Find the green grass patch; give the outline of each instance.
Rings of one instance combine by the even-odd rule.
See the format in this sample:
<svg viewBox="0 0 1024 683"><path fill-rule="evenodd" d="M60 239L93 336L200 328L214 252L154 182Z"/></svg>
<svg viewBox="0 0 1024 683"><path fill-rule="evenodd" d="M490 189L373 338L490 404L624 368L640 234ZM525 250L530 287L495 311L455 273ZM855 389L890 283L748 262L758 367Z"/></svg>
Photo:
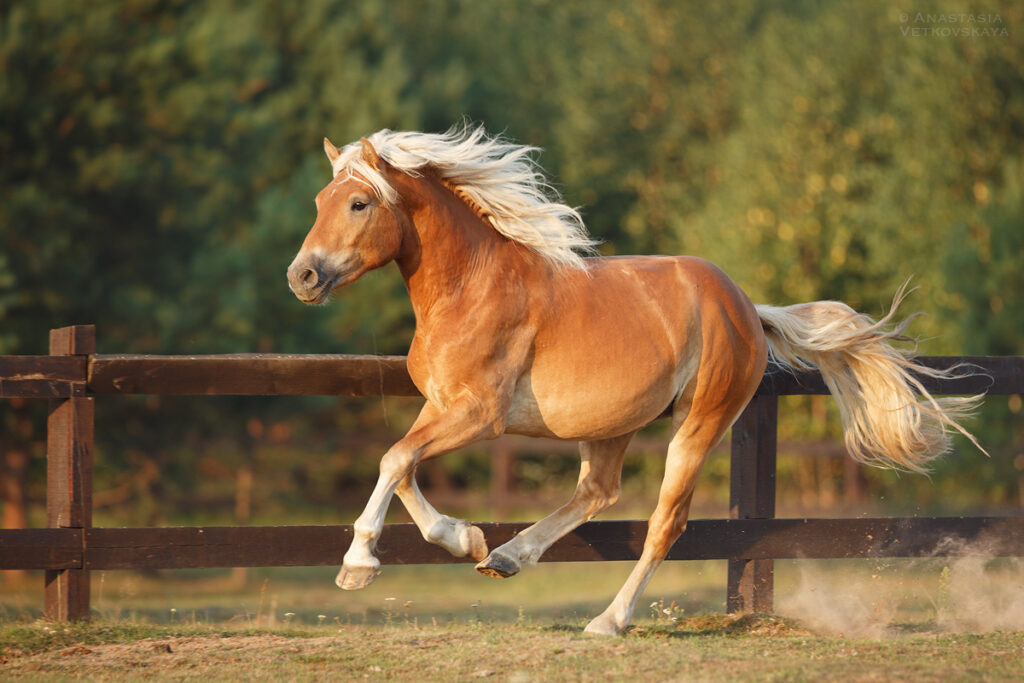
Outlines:
<svg viewBox="0 0 1024 683"><path fill-rule="evenodd" d="M799 623L769 615L699 615L632 628L620 638L588 637L575 625L547 626L473 623L442 626L374 626L326 624L314 627L252 628L186 624L164 625L118 622L64 625L42 622L0 627L0 656L6 678L72 678L92 681L131 678L179 679L184 678L321 680L326 676L343 679L460 680L495 677L502 680L654 680L675 679L760 681L833 679L858 680L1019 680L1024 632L997 632L973 635L923 634L883 639L852 639L816 636Z"/></svg>

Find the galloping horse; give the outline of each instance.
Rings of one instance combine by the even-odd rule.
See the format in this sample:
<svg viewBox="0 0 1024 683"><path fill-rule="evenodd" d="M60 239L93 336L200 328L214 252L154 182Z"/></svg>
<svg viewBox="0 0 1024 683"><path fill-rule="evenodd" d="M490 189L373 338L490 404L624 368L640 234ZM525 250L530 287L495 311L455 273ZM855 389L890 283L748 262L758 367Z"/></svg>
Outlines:
<svg viewBox="0 0 1024 683"><path fill-rule="evenodd" d="M819 369L840 406L848 450L860 462L918 471L949 447L949 436L979 397L933 399L912 374L944 374L915 365L908 354L891 346L906 324L889 326L903 291L878 323L838 302L818 302L782 307L756 305L714 264L690 256L583 257L594 248L578 212L561 203L534 160L536 149L488 136L482 129L462 126L440 135L383 130L339 149L324 139L334 178L317 196L318 217L287 273L291 289L303 303L322 304L333 290L395 260L406 284L417 321L408 357L408 371L427 401L408 433L382 456L378 483L354 526L354 538L335 582L343 589L365 588L381 572L374 552L391 498L396 492L427 541L478 561L477 570L492 577L510 577L537 560L552 543L617 501L624 452L633 434L661 416L671 416L672 432L662 484L640 560L610 606L586 626L587 633L618 634L628 626L638 598L674 542L684 530L697 475L705 459L755 393L770 357L788 368ZM505 433L580 441L581 470L576 491L565 505L490 552L480 528L439 513L423 497L414 478L418 463Z"/></svg>

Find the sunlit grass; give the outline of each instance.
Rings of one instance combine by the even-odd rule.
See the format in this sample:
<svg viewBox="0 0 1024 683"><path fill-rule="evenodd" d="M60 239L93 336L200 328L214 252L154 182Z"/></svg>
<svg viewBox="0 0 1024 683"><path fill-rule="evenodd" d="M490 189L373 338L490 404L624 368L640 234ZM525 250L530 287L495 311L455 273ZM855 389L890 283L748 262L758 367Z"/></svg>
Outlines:
<svg viewBox="0 0 1024 683"><path fill-rule="evenodd" d="M478 576L471 565L387 566L375 583L363 591L342 592L332 584L336 567L140 572L110 571L92 573L93 620L91 624L59 624L40 619L42 575L30 573L19 588L0 583L0 657L6 678L22 676L115 681L146 671L146 677L236 679L321 680L327 669L345 678L443 680L494 677L522 680L698 679L703 680L820 680L841 676L853 679L943 680L974 677L982 671L986 680L1019 680L1020 652L1024 651L1024 621L1014 621L1015 597L1024 585L1021 562L1013 559L962 561L938 557L931 560L776 561L777 615L724 615L725 562L667 562L640 600L633 625L621 639L591 638L582 633L588 619L604 608L631 569L632 563L543 563L505 581ZM988 602L960 602L966 597L988 596Z"/></svg>
<svg viewBox="0 0 1024 683"><path fill-rule="evenodd" d="M481 576L468 565L384 566L382 575L369 588L353 592L340 591L333 583L336 567L141 572L119 571L92 572L91 594L94 617L109 621L125 620L154 624L221 624L258 628L353 625L357 626L483 624L582 625L605 608L633 568L631 562L541 563L510 579L498 580ZM910 632L975 632L995 628L1024 629L1024 562L1013 558L933 558L927 559L827 560L777 560L775 574L776 612L801 621L824 633L879 636ZM634 624L649 625L700 614L722 614L725 610L726 565L723 561L665 562L638 603ZM0 583L0 623L25 623L42 615L42 573L31 573L18 584Z"/></svg>
<svg viewBox="0 0 1024 683"><path fill-rule="evenodd" d="M971 636L923 634L885 640L820 637L792 620L766 615L701 615L635 626L619 639L596 638L583 635L581 623L561 623L552 625L464 623L441 625L394 622L379 627L324 622L316 625L280 624L259 629L239 624L149 624L141 621L96 619L93 623L68 625L48 623L0 624L0 657L6 678L56 676L64 679L121 680L126 677L175 678L323 680L326 671L342 679L458 680L492 677L513 680L833 680L839 670L846 680L941 680L975 678L982 671L986 680L1018 680L1024 634L1005 632Z"/></svg>
<svg viewBox="0 0 1024 683"><path fill-rule="evenodd" d="M439 624L481 621L492 623L579 621L593 616L605 608L632 568L631 562L587 563L541 563L509 579L499 580L483 577L468 564L450 565L384 566L382 575L367 589L344 593L333 584L336 567L252 569L242 573L225 570L170 570L147 573L120 571L93 572L91 590L94 614L108 619L131 618L156 623L183 621L272 625L284 621L284 613L292 613L291 624L316 624L321 614L331 623L378 625L394 621ZM645 595L676 601L690 613L725 610L725 562L667 563L656 575ZM36 572L16 588L0 584L0 618L39 616L42 604L42 576Z"/></svg>

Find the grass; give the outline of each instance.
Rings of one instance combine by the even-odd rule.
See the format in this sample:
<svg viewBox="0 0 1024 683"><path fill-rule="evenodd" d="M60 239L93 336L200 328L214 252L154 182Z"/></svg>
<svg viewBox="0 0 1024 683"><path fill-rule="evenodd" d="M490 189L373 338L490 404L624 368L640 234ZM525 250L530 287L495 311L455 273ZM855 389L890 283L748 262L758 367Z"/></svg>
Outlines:
<svg viewBox="0 0 1024 683"><path fill-rule="evenodd" d="M94 614L109 620L130 619L156 623L189 622L274 626L285 621L285 613L291 625L316 625L323 613L331 624L378 625L394 622L443 625L478 620L496 624L528 620L544 623L579 621L602 610L625 580L633 563L542 563L509 580L501 581L481 576L468 565L387 566L374 584L358 592L341 592L333 583L336 567L250 569L244 582L233 579L230 571L165 571L149 574L130 572L93 572L91 591ZM670 597L688 612L723 611L726 564L719 561L666 565L656 576L647 592L653 598ZM20 619L27 622L41 615L42 576L25 581L19 591L0 591L0 622Z"/></svg>
<svg viewBox="0 0 1024 683"><path fill-rule="evenodd" d="M99 572L92 574L93 623L66 625L39 620L42 576L29 576L19 589L0 583L0 677L38 679L237 679L241 678L459 680L492 677L503 680L1020 680L1024 665L1024 563L1014 559L777 561L777 616L723 615L725 567L721 562L666 563L647 590L627 635L613 639L589 638L581 632L588 619L602 610L625 578L632 563L541 564L506 582L480 577L468 566L388 566L372 587L352 593L338 591L332 584L334 567L250 570L245 576L227 571Z"/></svg>
<svg viewBox="0 0 1024 683"><path fill-rule="evenodd" d="M902 680L1020 680L1024 634L998 632L981 635L921 634L889 640L848 639L815 636L799 625L778 617L707 615L680 619L673 623L635 627L619 639L585 637L580 623L557 626L469 623L444 626L395 624L390 626L331 625L261 629L189 624L169 625L111 622L64 626L40 622L0 628L0 658L5 678L111 680L148 678L167 679L270 679L307 680L336 679L463 680L482 678L519 681L576 680Z"/></svg>

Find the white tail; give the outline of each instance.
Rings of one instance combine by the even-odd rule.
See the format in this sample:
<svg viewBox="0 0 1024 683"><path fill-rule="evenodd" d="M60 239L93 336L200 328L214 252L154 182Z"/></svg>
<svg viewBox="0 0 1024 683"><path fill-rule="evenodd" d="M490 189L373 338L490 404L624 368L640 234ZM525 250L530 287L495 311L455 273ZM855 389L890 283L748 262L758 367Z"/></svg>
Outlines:
<svg viewBox="0 0 1024 683"><path fill-rule="evenodd" d="M886 468L926 472L929 461L950 451L952 431L960 432L984 452L974 437L958 423L979 407L983 395L966 397L934 398L914 375L948 378L962 375L963 365L944 371L929 369L913 362L913 353L891 346L891 341L908 341L902 334L910 319L888 328L905 293L905 286L896 295L889 313L877 322L840 302L822 301L783 307L756 305L766 335L772 359L784 367L800 370L819 370L839 407L848 452L856 461Z"/></svg>

